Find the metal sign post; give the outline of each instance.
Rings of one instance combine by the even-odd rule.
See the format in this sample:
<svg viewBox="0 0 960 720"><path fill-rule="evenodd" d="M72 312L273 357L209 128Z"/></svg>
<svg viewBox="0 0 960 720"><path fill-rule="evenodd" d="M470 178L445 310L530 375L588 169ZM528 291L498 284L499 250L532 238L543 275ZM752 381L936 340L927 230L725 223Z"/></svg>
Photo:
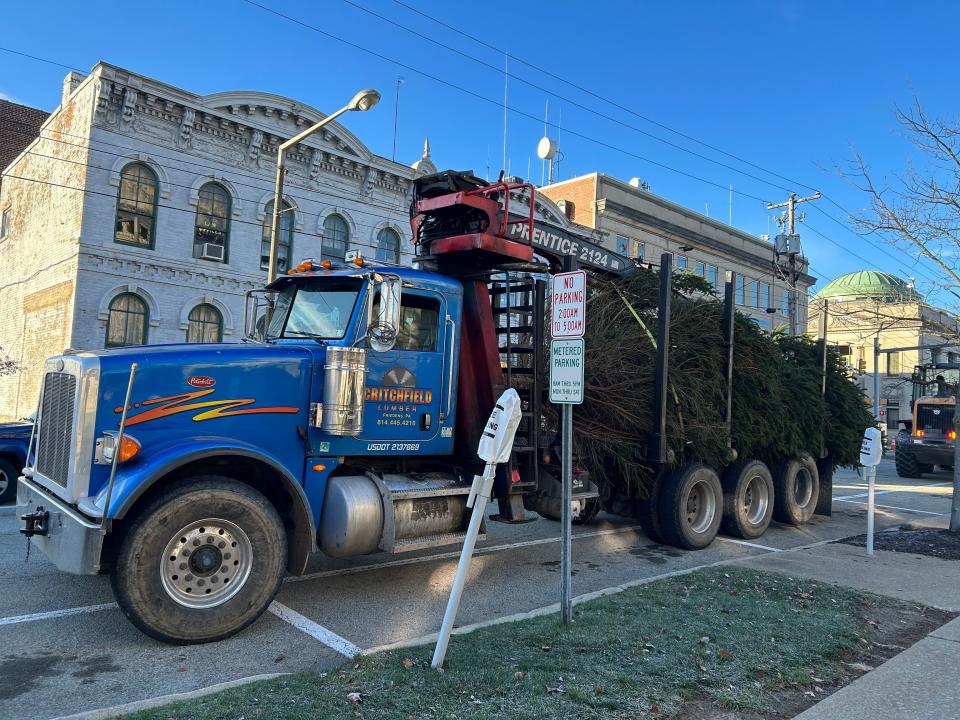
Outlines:
<svg viewBox="0 0 960 720"><path fill-rule="evenodd" d="M582 271L575 271L576 259L567 256L563 265L567 271L553 277L552 286L550 402L562 405L562 458L561 577L561 618L564 625L572 622L572 406L583 401L584 330L585 326L586 274Z"/></svg>
<svg viewBox="0 0 960 720"><path fill-rule="evenodd" d="M876 473L883 452L881 431L875 427L868 427L865 431L862 441L860 455L860 463L863 467L863 471L868 484L867 525L866 554L870 557L873 553Z"/></svg>
<svg viewBox="0 0 960 720"><path fill-rule="evenodd" d="M431 665L435 669L442 666L459 605L476 542L483 519L486 505L491 495L497 464L508 462L513 445L514 437L521 418L521 401L515 389L510 388L502 394L488 420L479 444L478 455L486 463L483 475L475 475L467 503L472 510L467 532Z"/></svg>

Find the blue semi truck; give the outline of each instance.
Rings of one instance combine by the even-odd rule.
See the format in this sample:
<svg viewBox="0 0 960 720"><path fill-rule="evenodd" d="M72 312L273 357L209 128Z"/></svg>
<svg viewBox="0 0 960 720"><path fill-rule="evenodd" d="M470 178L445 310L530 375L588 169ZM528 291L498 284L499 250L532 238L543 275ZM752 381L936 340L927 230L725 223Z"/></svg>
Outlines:
<svg viewBox="0 0 960 720"><path fill-rule="evenodd" d="M249 336L243 343L159 345L61 355L46 362L31 458L17 489L22 532L63 571L84 574L109 573L119 607L138 628L161 641L185 644L223 639L252 623L269 605L286 573L303 575L314 552L341 558L416 550L460 541L469 522L468 492L479 463L475 449L496 398L508 386L519 390L524 414L510 462L499 468L494 490L503 521L522 521L531 510L553 519L561 515L554 435L541 415L546 275L576 261L595 272L626 276L637 270L633 262L559 228L534 225L535 190L530 184L485 183L463 173L447 172L418 181L412 214L417 268L355 260L340 263L305 261L248 299ZM709 545L719 526L724 501L716 475L704 480L701 466L675 491L689 495L648 499L647 505L677 516L689 533L666 540L689 548ZM597 489L580 473L574 486L574 513L587 522L600 508ZM711 517L685 518L691 502L705 493L714 501L702 504ZM756 522L767 528L772 485ZM661 455L650 460L675 475L661 445ZM666 391L665 355L657 395Z"/></svg>

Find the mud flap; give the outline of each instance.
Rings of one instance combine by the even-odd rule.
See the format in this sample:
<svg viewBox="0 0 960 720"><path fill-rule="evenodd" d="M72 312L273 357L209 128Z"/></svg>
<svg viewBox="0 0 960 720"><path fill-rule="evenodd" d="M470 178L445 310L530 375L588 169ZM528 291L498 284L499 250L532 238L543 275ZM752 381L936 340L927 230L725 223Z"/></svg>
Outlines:
<svg viewBox="0 0 960 720"><path fill-rule="evenodd" d="M832 492L834 468L832 459L829 455L816 461L819 478L819 498L813 514L827 516L832 516Z"/></svg>

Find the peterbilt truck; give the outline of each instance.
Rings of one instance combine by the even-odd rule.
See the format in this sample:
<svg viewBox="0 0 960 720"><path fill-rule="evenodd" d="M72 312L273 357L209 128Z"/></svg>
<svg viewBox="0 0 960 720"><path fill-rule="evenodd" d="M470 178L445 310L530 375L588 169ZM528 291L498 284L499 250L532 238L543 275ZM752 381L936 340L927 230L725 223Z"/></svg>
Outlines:
<svg viewBox="0 0 960 720"><path fill-rule="evenodd" d="M180 644L214 641L239 632L266 610L285 574L304 574L313 552L345 559L378 552L397 553L457 543L470 522L466 501L474 474L482 467L475 450L496 399L509 386L521 395L522 417L510 461L498 467L493 493L503 522L523 522L531 512L559 520L562 494L555 463L557 431L543 414L546 280L549 274L577 264L591 272L625 277L637 271L636 263L568 230L534 222L536 190L527 183L486 183L466 173L447 172L417 180L411 218L417 263L411 268L370 261L304 261L248 299L248 336L243 343L159 345L61 355L47 360L29 462L17 487L21 531L62 570L82 574L109 573L119 607L136 626L155 639ZM729 532L755 538L767 528L773 511L773 479L762 462L736 462L721 484L716 471L698 464L676 468L664 441L669 343L660 340L653 408L657 428L648 460L664 480L633 510L654 538L693 550L713 540L727 506ZM813 459L787 462L785 479L796 525L814 512L820 483ZM582 470L574 469L573 515L588 522L600 508L599 492ZM670 257L662 257L660 331L669 326ZM731 334L734 308L732 281L727 286L726 314Z"/></svg>

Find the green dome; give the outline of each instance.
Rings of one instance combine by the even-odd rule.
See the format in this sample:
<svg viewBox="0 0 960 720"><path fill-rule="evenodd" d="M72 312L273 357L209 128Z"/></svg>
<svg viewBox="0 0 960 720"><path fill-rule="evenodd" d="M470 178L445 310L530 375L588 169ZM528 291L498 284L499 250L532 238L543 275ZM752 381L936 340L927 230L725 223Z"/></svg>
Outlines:
<svg viewBox="0 0 960 720"><path fill-rule="evenodd" d="M830 282L816 294L816 298L831 298L839 301L862 300L880 300L886 302L914 302L922 300L922 296L904 280L892 274L876 271L859 271L841 276Z"/></svg>

